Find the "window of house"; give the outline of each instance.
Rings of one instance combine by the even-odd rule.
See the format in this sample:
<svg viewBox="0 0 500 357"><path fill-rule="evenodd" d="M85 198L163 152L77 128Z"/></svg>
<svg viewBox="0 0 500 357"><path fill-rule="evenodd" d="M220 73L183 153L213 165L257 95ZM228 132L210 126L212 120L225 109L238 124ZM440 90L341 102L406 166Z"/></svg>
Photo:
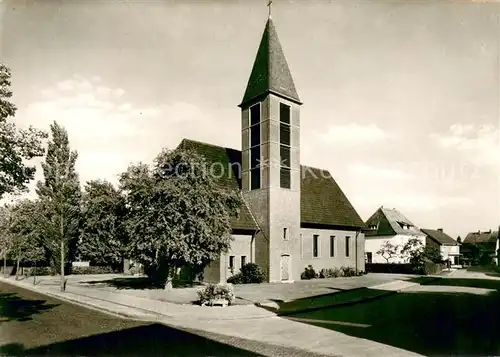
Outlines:
<svg viewBox="0 0 500 357"><path fill-rule="evenodd" d="M348 257L349 257L350 253L350 238L351 237L347 236L345 238L345 256Z"/></svg>
<svg viewBox="0 0 500 357"><path fill-rule="evenodd" d="M288 239L287 235L288 231L287 233L287 228L283 228L283 239L286 240Z"/></svg>
<svg viewBox="0 0 500 357"><path fill-rule="evenodd" d="M241 256L241 267L243 267L246 263L246 256L242 255L244 256Z"/></svg>
<svg viewBox="0 0 500 357"><path fill-rule="evenodd" d="M291 141L290 116L291 107L285 104L280 103L280 168L280 188L291 188L291 153L290 149Z"/></svg>
<svg viewBox="0 0 500 357"><path fill-rule="evenodd" d="M330 236L330 257L334 257L335 255L335 236Z"/></svg>
<svg viewBox="0 0 500 357"><path fill-rule="evenodd" d="M319 235L313 235L313 257L318 257L319 253Z"/></svg>
<svg viewBox="0 0 500 357"><path fill-rule="evenodd" d="M367 263L372 263L372 252L367 252L366 255L367 259Z"/></svg>
<svg viewBox="0 0 500 357"><path fill-rule="evenodd" d="M230 256L229 259L229 267L230 269L234 269L235 265L235 256Z"/></svg>
<svg viewBox="0 0 500 357"><path fill-rule="evenodd" d="M261 152L260 148L261 140L260 126L261 118L261 109L260 102L250 107L250 186L251 190L259 189L261 185L261 177L260 173L261 167L260 163L261 159Z"/></svg>

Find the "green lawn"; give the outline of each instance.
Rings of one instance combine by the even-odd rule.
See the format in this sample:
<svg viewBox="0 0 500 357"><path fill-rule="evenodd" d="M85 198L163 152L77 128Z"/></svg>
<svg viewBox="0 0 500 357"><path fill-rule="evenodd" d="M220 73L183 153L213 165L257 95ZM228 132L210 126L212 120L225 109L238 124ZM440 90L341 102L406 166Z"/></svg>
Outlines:
<svg viewBox="0 0 500 357"><path fill-rule="evenodd" d="M426 355L500 355L500 280L456 279L442 278L428 285L429 291L420 291L400 293L369 302L346 307L330 308L293 315L294 318L312 319L316 322L307 322L354 336L372 340ZM487 295L478 295L474 293L453 293L453 286L462 286L473 288L494 289ZM440 289L446 288L447 292L432 292L432 285L441 285ZM366 325L369 327L346 326L334 322L343 322Z"/></svg>

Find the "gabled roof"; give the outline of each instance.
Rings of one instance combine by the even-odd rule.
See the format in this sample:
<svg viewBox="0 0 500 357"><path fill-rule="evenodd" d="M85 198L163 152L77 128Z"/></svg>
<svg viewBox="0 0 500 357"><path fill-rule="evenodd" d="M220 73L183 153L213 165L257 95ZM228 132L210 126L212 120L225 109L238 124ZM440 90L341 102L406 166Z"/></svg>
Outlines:
<svg viewBox="0 0 500 357"><path fill-rule="evenodd" d="M368 230L365 234L367 237L372 236L390 236L399 234L402 235L424 235L418 227L417 227L408 219L396 209L388 209L381 207L365 222ZM376 226L376 229L370 229L371 226ZM404 229L403 226L408 226L410 229Z"/></svg>
<svg viewBox="0 0 500 357"><path fill-rule="evenodd" d="M294 83L293 79L286 60L275 28L272 20L270 17L266 24L253 66L242 102L239 106L243 106L257 98L270 93L276 94L299 104L301 104Z"/></svg>
<svg viewBox="0 0 500 357"><path fill-rule="evenodd" d="M466 237L463 241L464 244L471 243L492 243L496 244L496 242L499 238L499 232L497 231L490 231L488 232L474 232L468 233Z"/></svg>
<svg viewBox="0 0 500 357"><path fill-rule="evenodd" d="M438 243L438 244L448 246L455 246L459 244L451 237L445 233L440 230L426 229L421 229L422 233L423 232L429 237Z"/></svg>
<svg viewBox="0 0 500 357"><path fill-rule="evenodd" d="M347 198L328 171L301 165L301 222L316 225L325 225L358 228L364 227L364 223ZM203 156L210 163L216 163L213 173L217 178L221 185L229 188L241 190L241 151L222 147L187 139L183 139L180 145L184 148L193 150ZM233 229L253 229L255 225L252 215L246 206L242 210L239 220L233 221ZM225 167L224 172L218 170Z"/></svg>

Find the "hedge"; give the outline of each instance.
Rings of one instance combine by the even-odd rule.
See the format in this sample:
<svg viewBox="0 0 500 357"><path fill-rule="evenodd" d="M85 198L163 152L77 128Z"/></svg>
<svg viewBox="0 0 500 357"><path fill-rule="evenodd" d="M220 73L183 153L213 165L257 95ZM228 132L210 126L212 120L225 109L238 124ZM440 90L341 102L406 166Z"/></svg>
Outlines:
<svg viewBox="0 0 500 357"><path fill-rule="evenodd" d="M404 274L418 274L418 270L417 272L412 264L385 263L366 263L365 266L366 271L372 273L381 273Z"/></svg>
<svg viewBox="0 0 500 357"><path fill-rule="evenodd" d="M89 266L85 267L71 267L71 274L76 275L81 275L100 274L107 274L116 273L117 271L110 266Z"/></svg>

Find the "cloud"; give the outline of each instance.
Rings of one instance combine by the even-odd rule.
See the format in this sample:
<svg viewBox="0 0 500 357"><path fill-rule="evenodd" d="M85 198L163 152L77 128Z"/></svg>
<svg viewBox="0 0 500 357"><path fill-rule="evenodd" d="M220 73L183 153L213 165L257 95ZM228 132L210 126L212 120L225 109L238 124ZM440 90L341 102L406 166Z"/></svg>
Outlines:
<svg viewBox="0 0 500 357"><path fill-rule="evenodd" d="M390 135L374 124L368 125L360 125L356 123L352 123L347 125L336 125L330 126L326 132L319 134L322 141L329 144L354 145L379 142L379 141L390 138Z"/></svg>
<svg viewBox="0 0 500 357"><path fill-rule="evenodd" d="M391 168L386 168L371 166L359 163L351 163L348 168L350 173L376 179L386 179L390 180L394 179L398 180L403 179L408 179L413 177L407 173L403 171Z"/></svg>
<svg viewBox="0 0 500 357"><path fill-rule="evenodd" d="M99 178L116 181L117 174L125 170L129 163L140 161L149 162L165 147L171 148L177 146L182 135L203 139L202 133L210 133L211 116L194 104L181 102L157 105L139 105L127 99L127 94L123 89L105 85L103 80L96 76L89 79L76 75L71 78L57 83L40 91L40 98L18 112L18 118L24 123L30 123L47 130L52 122L56 121L68 130L71 148L77 150L79 154L77 165L82 181Z"/></svg>
<svg viewBox="0 0 500 357"><path fill-rule="evenodd" d="M500 167L500 132L499 128L492 125L485 125L479 126L471 124L454 124L449 127L448 132L443 134L437 133L431 133L429 136L437 145L445 149L455 151L459 153L466 159L478 165L491 165L494 167Z"/></svg>

